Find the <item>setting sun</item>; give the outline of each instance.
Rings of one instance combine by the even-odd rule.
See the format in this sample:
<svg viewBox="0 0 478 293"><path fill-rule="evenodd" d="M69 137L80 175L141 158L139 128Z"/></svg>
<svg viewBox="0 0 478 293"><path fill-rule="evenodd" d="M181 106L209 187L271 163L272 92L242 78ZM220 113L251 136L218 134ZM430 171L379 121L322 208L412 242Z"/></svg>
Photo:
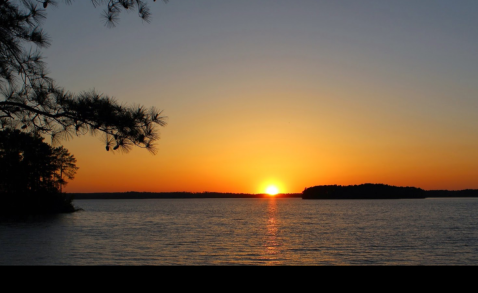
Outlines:
<svg viewBox="0 0 478 293"><path fill-rule="evenodd" d="M279 191L277 187L275 186L268 186L266 189L266 193L270 195L274 195L278 194Z"/></svg>

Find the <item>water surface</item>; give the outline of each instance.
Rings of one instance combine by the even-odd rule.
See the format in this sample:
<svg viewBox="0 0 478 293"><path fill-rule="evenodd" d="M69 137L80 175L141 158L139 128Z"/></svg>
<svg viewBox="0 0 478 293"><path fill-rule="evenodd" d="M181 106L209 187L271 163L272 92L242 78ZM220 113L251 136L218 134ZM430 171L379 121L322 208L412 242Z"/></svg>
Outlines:
<svg viewBox="0 0 478 293"><path fill-rule="evenodd" d="M478 261L478 217L478 198L457 198L394 200L304 200L296 198L276 199L151 199L129 200L76 200L75 205L85 210L76 213L0 223L0 265L254 265L258 266L301 265L475 265Z"/></svg>

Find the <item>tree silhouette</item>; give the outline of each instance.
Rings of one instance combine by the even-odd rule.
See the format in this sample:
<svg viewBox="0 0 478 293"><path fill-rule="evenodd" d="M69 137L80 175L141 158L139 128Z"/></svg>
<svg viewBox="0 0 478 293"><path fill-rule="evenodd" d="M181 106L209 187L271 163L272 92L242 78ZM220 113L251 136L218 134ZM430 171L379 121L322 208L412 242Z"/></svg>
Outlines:
<svg viewBox="0 0 478 293"><path fill-rule="evenodd" d="M79 168L76 165L77 160L74 156L69 153L67 149L62 146L52 149L53 159L54 157L54 163L56 167L56 171L54 175L56 183L59 187L60 192L62 192L62 187L66 185L67 181L63 178L65 177L70 180L74 179L76 172Z"/></svg>
<svg viewBox="0 0 478 293"><path fill-rule="evenodd" d="M166 126L165 117L161 115L162 112L154 108L136 107L121 105L113 98L91 91L73 94L56 85L47 73L46 66L39 50L50 45L49 38L42 29L41 24L46 17L46 8L50 5L57 5L55 0L0 0L0 129L18 129L25 132L50 135L53 144L75 135L103 133L106 150L119 150L128 151L134 146L145 148L153 153L157 152L153 143L159 138L157 126ZM148 22L150 18L150 11L144 0L90 0L95 7L106 5L103 15L106 26L114 26L123 10L136 9L140 18ZM64 0L69 5L73 0Z"/></svg>
<svg viewBox="0 0 478 293"><path fill-rule="evenodd" d="M7 129L0 132L0 215L7 214L58 212L70 212L75 210L71 203L71 198L61 192L61 187L67 183L63 176L68 179L73 179L77 169L75 164L76 160L67 150L62 147L53 148L48 144L43 142L44 138L36 134L25 133L18 130Z"/></svg>
<svg viewBox="0 0 478 293"><path fill-rule="evenodd" d="M0 167L0 193L19 192L28 192L49 191L53 189L59 189L67 183L65 179L72 180L78 169L76 166L76 159L62 146L54 148L47 143L43 142L44 138L38 135L21 132L17 130L8 129L0 132Z"/></svg>

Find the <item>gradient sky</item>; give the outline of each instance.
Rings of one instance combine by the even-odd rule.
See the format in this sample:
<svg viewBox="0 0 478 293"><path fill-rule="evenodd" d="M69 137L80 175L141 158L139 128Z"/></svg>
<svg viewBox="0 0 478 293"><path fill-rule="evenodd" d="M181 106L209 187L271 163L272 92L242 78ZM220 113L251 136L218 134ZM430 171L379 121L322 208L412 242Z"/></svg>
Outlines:
<svg viewBox="0 0 478 293"><path fill-rule="evenodd" d="M135 148L127 154L106 152L101 137L81 136L62 143L78 160L79 172L66 188L67 192L173 191L263 193L267 184L276 184L282 192L295 193L312 186L326 184L348 185L366 183L380 183L429 189L478 189L478 0L409 0L385 1L381 0L339 1L301 0L293 1L271 0L241 1L207 0L172 0L166 4L160 1L150 2L152 23L143 23L134 12L123 14L116 28L106 28L100 17L103 8L94 8L90 1L82 0L49 8L44 28L52 40L52 46L43 51L52 77L63 87L72 92L94 89L127 104L159 107L167 118L168 125L160 129L161 139L157 142L158 152L155 156L143 149Z"/></svg>

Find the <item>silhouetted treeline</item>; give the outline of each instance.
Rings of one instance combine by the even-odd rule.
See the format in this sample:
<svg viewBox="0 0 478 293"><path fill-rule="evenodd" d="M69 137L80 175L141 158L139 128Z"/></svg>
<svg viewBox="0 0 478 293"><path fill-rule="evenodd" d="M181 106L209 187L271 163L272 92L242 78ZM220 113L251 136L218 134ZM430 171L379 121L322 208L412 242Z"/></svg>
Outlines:
<svg viewBox="0 0 478 293"><path fill-rule="evenodd" d="M411 198L446 197L478 197L478 190L471 189L458 191L436 190L429 191L414 187L400 187L382 184L368 184L344 186L336 185L324 185L307 188L301 193L284 193L275 195L274 198L292 198L315 199L388 199ZM265 194L231 193L209 192L202 192L198 193L190 192L139 192L132 191L128 192L96 193L68 193L74 199L156 199L177 199L200 198L269 198L272 196Z"/></svg>
<svg viewBox="0 0 478 293"><path fill-rule="evenodd" d="M345 186L337 185L324 185L307 188L302 192L302 198L305 199L413 199L439 197L478 197L478 190L471 190L473 189L455 191L441 190L425 190L415 187L402 187L383 184L377 184L365 183L367 184Z"/></svg>
<svg viewBox="0 0 478 293"><path fill-rule="evenodd" d="M267 198L272 196L266 194L258 194L236 193L203 192L199 193L187 192L162 192L158 193L152 192L125 192L123 193L71 193L70 195L75 199L156 199L160 198L171 199L198 198ZM283 193L285 194L278 194L273 197L277 198L292 198L290 197L300 198L302 194Z"/></svg>
<svg viewBox="0 0 478 293"><path fill-rule="evenodd" d="M65 178L72 179L78 168L75 164L76 160L64 147L53 147L43 141L43 137L37 134L24 133L18 130L6 129L0 132L0 216L72 212L76 210L71 201L71 197L61 192L61 187L66 184Z"/></svg>

